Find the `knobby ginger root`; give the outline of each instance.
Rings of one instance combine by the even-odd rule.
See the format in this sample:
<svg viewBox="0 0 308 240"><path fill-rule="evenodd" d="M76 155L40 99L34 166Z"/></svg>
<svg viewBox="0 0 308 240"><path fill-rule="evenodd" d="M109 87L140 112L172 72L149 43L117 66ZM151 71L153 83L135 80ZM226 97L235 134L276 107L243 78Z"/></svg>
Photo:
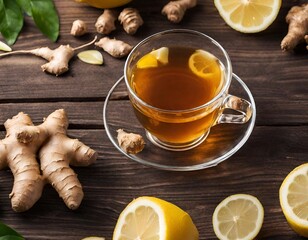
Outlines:
<svg viewBox="0 0 308 240"><path fill-rule="evenodd" d="M112 56L117 58L121 58L127 56L132 49L133 47L130 45L120 40L113 39L107 38L109 37L103 37L105 38L101 38L98 42L95 43L96 46L101 47L101 48Z"/></svg>
<svg viewBox="0 0 308 240"><path fill-rule="evenodd" d="M17 212L22 212L31 208L41 196L44 184L43 178L40 173L39 165L36 159L36 153L46 138L46 134L41 132L37 129L30 134L32 135L25 134L21 139L15 138L23 127L34 127L31 118L22 112L12 118L7 120L4 125L7 131L6 136L0 143L0 170L8 166L12 171L14 178L14 183L12 191L10 194L12 209ZM31 137L33 141L26 143Z"/></svg>
<svg viewBox="0 0 308 240"><path fill-rule="evenodd" d="M135 34L140 26L142 26L144 22L140 15L138 10L134 8L125 8L120 14L118 18L118 19L123 26L123 27L125 31L126 32L131 35Z"/></svg>
<svg viewBox="0 0 308 240"><path fill-rule="evenodd" d="M183 18L186 11L188 9L195 7L197 4L197 0L179 0L175 1L171 1L166 5L164 6L162 10L162 14L167 16L168 20L175 23L179 23Z"/></svg>
<svg viewBox="0 0 308 240"><path fill-rule="evenodd" d="M100 15L95 24L96 29L98 33L106 34L106 35L110 33L115 30L116 30L115 21L116 21L118 16L118 12L116 10L112 9L105 9L102 15Z"/></svg>
<svg viewBox="0 0 308 240"><path fill-rule="evenodd" d="M87 26L85 22L81 20L75 20L72 25L71 31L71 35L76 36L81 36L87 33Z"/></svg>
<svg viewBox="0 0 308 240"><path fill-rule="evenodd" d="M288 33L284 38L281 43L281 49L284 50L291 50L295 48L298 44L305 41L305 39L307 43L308 25L308 3L306 3L300 6L295 6L291 8L286 17L286 21L289 25L288 29Z"/></svg>
<svg viewBox="0 0 308 240"><path fill-rule="evenodd" d="M128 133L126 132L122 129L118 129L117 131L118 133L117 138L119 145L125 152L130 154L134 154L138 153L142 151L145 145L145 142L141 135L132 133Z"/></svg>
<svg viewBox="0 0 308 240"><path fill-rule="evenodd" d="M95 151L78 140L67 137L68 119L65 110L61 109L50 114L38 128L48 133L49 138L39 151L39 155L43 177L54 187L67 206L69 208L73 210L78 208L82 200L84 195L81 184L78 179L76 174L68 165L77 166L87 166L95 162L97 155Z"/></svg>
<svg viewBox="0 0 308 240"><path fill-rule="evenodd" d="M32 54L43 58L47 60L49 62L41 66L42 70L49 73L53 74L57 76L62 74L68 71L69 69L68 65L76 50L83 48L92 44L97 40L96 36L92 41L79 47L73 48L69 45L61 45L57 48L53 50L47 47L43 47L31 50L21 50L4 53L0 54L0 58L1 57L18 54Z"/></svg>
<svg viewBox="0 0 308 240"><path fill-rule="evenodd" d="M87 166L95 162L97 156L96 152L76 139L70 139L67 135L68 120L64 110L60 109L49 115L41 125L34 126L30 118L26 115L21 113L6 122L5 125L7 132L6 138L1 141L0 148L0 168L10 167L14 176L14 187L10 195L13 209L18 212L25 211L32 207L40 197L43 189L44 183L50 183L57 191L69 209L75 209L79 207L84 195L81 185L76 175L69 165L76 166ZM35 157L39 149L40 167Z"/></svg>

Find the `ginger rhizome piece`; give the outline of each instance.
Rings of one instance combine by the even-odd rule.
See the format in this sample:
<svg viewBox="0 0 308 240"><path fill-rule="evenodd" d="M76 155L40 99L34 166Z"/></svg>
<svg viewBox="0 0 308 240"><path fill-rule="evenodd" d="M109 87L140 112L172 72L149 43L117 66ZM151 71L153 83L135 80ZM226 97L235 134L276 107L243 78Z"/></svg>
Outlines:
<svg viewBox="0 0 308 240"><path fill-rule="evenodd" d="M19 50L0 54L0 57L19 54L32 54L43 58L47 60L49 62L47 63L42 65L41 67L43 71L57 76L62 74L68 71L69 69L69 62L74 55L76 50L83 48L92 44L96 41L96 36L92 41L79 47L73 48L69 45L61 45L57 48L53 50L47 47L43 47L35 49L29 50Z"/></svg>
<svg viewBox="0 0 308 240"><path fill-rule="evenodd" d="M84 21L77 19L79 20L75 20L72 25L71 32L70 30L71 35L76 36L81 36L86 34L87 32L87 25Z"/></svg>
<svg viewBox="0 0 308 240"><path fill-rule="evenodd" d="M37 129L31 133L31 136L27 134L17 137L21 130L25 127L34 127L31 118L22 112L12 118L7 120L4 125L6 129L6 136L0 143L0 170L8 166L11 170L14 177L14 183L12 191L10 195L12 208L17 212L22 212L31 208L41 196L44 184L43 178L41 176L38 162L36 158L36 153L46 138L46 134L42 133ZM29 138L33 138L32 143L27 143Z"/></svg>
<svg viewBox="0 0 308 240"><path fill-rule="evenodd" d="M162 12L162 14L167 16L168 20L175 23L179 23L183 18L185 14L186 10L195 7L197 4L197 0L178 0L176 1L171 1L163 7Z"/></svg>
<svg viewBox="0 0 308 240"><path fill-rule="evenodd" d="M144 149L145 143L145 142L142 136L138 134L132 133L128 133L126 132L122 129L118 129L117 132L118 133L117 138L119 145L125 152L131 154L135 154L140 152Z"/></svg>
<svg viewBox="0 0 308 240"><path fill-rule="evenodd" d="M138 10L134 8L126 8L122 10L118 18L118 19L123 26L125 32L131 35L135 34L140 26L142 26L144 22L143 21L142 17L140 15Z"/></svg>
<svg viewBox="0 0 308 240"><path fill-rule="evenodd" d="M41 165L41 169L44 179L54 187L69 209L74 210L78 208L82 200L84 195L81 184L78 179L76 174L68 165L77 166L87 166L95 162L97 157L97 153L89 147L78 140L67 137L68 119L65 110L61 109L50 114L38 128L43 129L47 132L49 137L48 139L41 148L39 152L39 157Z"/></svg>
<svg viewBox="0 0 308 240"><path fill-rule="evenodd" d="M286 21L289 25L288 29L288 33L284 38L281 43L281 49L284 50L291 50L295 48L299 43L307 41L308 29L308 3L306 3L299 6L295 6L291 8L286 17Z"/></svg>
<svg viewBox="0 0 308 240"><path fill-rule="evenodd" d="M101 38L98 42L95 43L96 46L101 47L101 48L112 56L116 58L121 58L126 56L129 54L133 47L130 45L120 40L112 39L111 39L108 37L103 37L105 38Z"/></svg>
<svg viewBox="0 0 308 240"><path fill-rule="evenodd" d="M76 166L87 166L95 162L98 154L93 150L76 139L72 139L67 136L68 119L64 110L59 109L48 116L42 124L34 126L29 116L25 114L21 113L6 122L5 125L7 132L6 138L1 141L0 146L0 167L1 169L7 166L11 169L14 176L14 184L12 192L10 195L13 209L18 212L25 211L32 207L40 197L43 189L44 183L50 183L57 191L69 209L73 210L78 208L83 198L83 192L82 187L76 175L69 165ZM38 152L40 166L36 158Z"/></svg>
<svg viewBox="0 0 308 240"><path fill-rule="evenodd" d="M106 34L106 35L110 33L115 30L116 30L115 21L116 21L118 17L118 13L116 10L112 9L105 9L101 15L98 18L95 24L96 29L98 33Z"/></svg>

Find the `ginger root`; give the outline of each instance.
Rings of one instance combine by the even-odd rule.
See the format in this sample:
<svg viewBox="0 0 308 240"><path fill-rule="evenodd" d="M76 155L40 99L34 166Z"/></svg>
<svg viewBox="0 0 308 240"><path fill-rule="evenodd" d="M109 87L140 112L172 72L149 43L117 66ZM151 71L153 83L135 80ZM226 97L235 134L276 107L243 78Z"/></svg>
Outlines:
<svg viewBox="0 0 308 240"><path fill-rule="evenodd" d="M116 30L115 21L116 21L118 16L118 12L116 10L112 9L105 9L103 13L98 18L95 24L96 29L98 33L106 34L106 35L110 33L115 30Z"/></svg>
<svg viewBox="0 0 308 240"><path fill-rule="evenodd" d="M6 122L5 125L7 132L6 138L1 141L0 146L0 169L7 166L11 169L14 176L14 184L12 192L10 195L13 210L20 212L30 209L40 197L45 183L50 183L57 191L69 209L73 210L78 208L83 198L83 193L81 185L76 175L69 165L78 166L87 166L95 162L98 154L93 150L76 139L70 139L67 135L68 119L64 110L59 109L48 116L42 124L34 126L29 116L25 114L21 113ZM40 166L35 158L38 151Z"/></svg>
<svg viewBox="0 0 308 240"><path fill-rule="evenodd" d="M87 33L87 26L85 22L81 20L75 20L72 25L71 31L71 35L76 36L81 36Z"/></svg>
<svg viewBox="0 0 308 240"><path fill-rule="evenodd" d="M197 0L178 0L176 1L171 1L163 7L162 12L162 14L167 16L168 20L175 23L179 23L183 18L186 11L188 9L195 7L197 4Z"/></svg>
<svg viewBox="0 0 308 240"><path fill-rule="evenodd" d="M43 47L35 49L29 50L19 50L0 54L0 57L3 57L11 55L22 54L32 54L36 56L42 57L48 61L48 63L42 65L41 67L43 71L58 76L68 71L69 69L68 65L76 50L83 48L92 44L97 40L96 36L92 41L79 47L73 48L69 45L61 45L57 48L53 50L47 47Z"/></svg>
<svg viewBox="0 0 308 240"><path fill-rule="evenodd" d="M135 34L140 26L142 26L144 22L143 21L142 17L140 15L138 10L134 8L127 8L123 9L118 18L118 19L123 26L123 27L125 31L126 32L131 35Z"/></svg>
<svg viewBox="0 0 308 240"><path fill-rule="evenodd" d="M118 133L117 138L119 145L125 152L130 154L134 154L138 153L142 151L145 145L145 142L141 135L132 133L128 133L123 130L124 129L118 129L117 132Z"/></svg>
<svg viewBox="0 0 308 240"><path fill-rule="evenodd" d="M133 47L130 45L120 40L112 39L111 39L107 37L103 37L105 38L101 38L98 42L95 43L96 46L101 47L101 48L112 56L116 58L121 58L127 56L132 49Z"/></svg>
<svg viewBox="0 0 308 240"><path fill-rule="evenodd" d="M286 17L286 21L289 25L288 29L288 33L284 38L281 43L281 49L284 50L291 50L295 48L298 44L305 41L308 43L307 39L308 39L307 35L308 33L308 3L306 3L299 6L295 6L291 8Z"/></svg>
<svg viewBox="0 0 308 240"><path fill-rule="evenodd" d="M6 168L8 166L11 170L14 177L14 183L12 191L9 195L11 199L11 204L14 211L21 212L28 210L34 205L41 196L44 184L43 178L40 174L40 170L38 162L36 159L36 153L46 138L46 135L36 131L33 131L33 136L36 136L31 143L25 144L23 140L15 137L23 127L32 127L33 125L31 118L26 114L21 112L12 118L7 120L4 125L7 131L6 136L0 143L0 169ZM24 138L32 138L28 135L24 135Z"/></svg>

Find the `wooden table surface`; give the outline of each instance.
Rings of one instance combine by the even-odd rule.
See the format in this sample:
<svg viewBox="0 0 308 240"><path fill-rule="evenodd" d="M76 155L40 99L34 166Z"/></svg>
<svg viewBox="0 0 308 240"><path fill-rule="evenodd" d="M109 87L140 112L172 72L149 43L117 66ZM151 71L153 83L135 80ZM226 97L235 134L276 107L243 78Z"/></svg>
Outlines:
<svg viewBox="0 0 308 240"><path fill-rule="evenodd" d="M208 34L222 44L229 54L233 65L233 71L243 79L253 94L257 108L256 125L249 139L240 150L227 160L213 168L189 172L175 172L158 170L135 162L122 155L111 143L106 134L103 122L103 106L107 93L119 77L122 76L125 59L117 60L103 52L105 62L103 66L85 64L75 57L71 60L69 73L56 77L42 72L40 67L45 61L34 56L13 56L0 59L0 116L1 138L5 136L4 122L21 111L29 114L35 124L41 123L43 118L60 107L66 110L70 120L69 135L82 141L97 151L99 155L96 164L83 168L74 168L83 186L85 196L79 209L75 211L69 210L51 186L45 186L42 197L28 212L16 213L12 210L9 195L12 188L13 178L10 170L1 170L0 175L0 220L14 228L27 239L79 239L92 235L103 236L107 239L112 239L113 230L120 213L133 198L146 195L156 196L176 204L190 214L200 233L200 239L217 239L212 228L212 215L215 208L223 199L232 194L245 193L255 195L264 206L265 214L264 223L258 239L296 240L301 238L289 228L280 207L278 192L281 184L286 175L298 165L307 162L308 152L308 68L307 51L302 47L291 53L281 51L280 43L287 31L285 20L286 13L292 6L306 1L283 1L282 7L276 21L264 32L256 34L242 34L228 27L219 15L212 1L200 0L197 8L189 10L181 24L171 24L160 13L162 6L167 2L162 0L148 1L137 0L129 5L139 9L145 23L133 37L128 35L120 28L110 35L134 45L144 38L159 31L176 28L189 28ZM55 4L60 15L61 27L60 37L57 43L52 43L38 31L31 19L27 18L23 30L13 49L30 49L40 46L47 46L54 48L61 44L69 44L74 47L89 41L96 35L94 24L101 11L72 1L55 0ZM70 35L71 23L77 19L83 19L88 23L90 34L79 39ZM119 100L119 104L128 102L125 98ZM121 117L120 110L114 114Z"/></svg>

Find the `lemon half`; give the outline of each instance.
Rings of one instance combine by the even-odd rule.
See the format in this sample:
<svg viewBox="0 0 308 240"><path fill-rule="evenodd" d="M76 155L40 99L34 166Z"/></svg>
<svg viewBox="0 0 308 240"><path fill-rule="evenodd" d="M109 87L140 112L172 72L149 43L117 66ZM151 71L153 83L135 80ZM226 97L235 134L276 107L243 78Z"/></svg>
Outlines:
<svg viewBox="0 0 308 240"><path fill-rule="evenodd" d="M126 4L132 1L133 0L74 0L77 2L87 3L89 5L98 8L113 8L121 6Z"/></svg>
<svg viewBox="0 0 308 240"><path fill-rule="evenodd" d="M126 208L122 212L119 217L113 234L113 240L129 240L133 239L144 240L198 240L198 231L191 218L187 213L175 205L171 203L155 197L139 197L128 204Z"/></svg>
<svg viewBox="0 0 308 240"><path fill-rule="evenodd" d="M281 5L281 0L214 0L215 5L218 11L221 16L229 26L236 30L240 32L249 33L253 33L262 31L269 27L273 22L276 18L279 12Z"/></svg>
<svg viewBox="0 0 308 240"><path fill-rule="evenodd" d="M255 197L251 195L245 194L236 194L228 197L221 202L216 208L213 215L213 225L214 231L217 237L221 240L250 240L255 239L261 228L263 223L264 216L264 212L263 207L259 200Z"/></svg>
<svg viewBox="0 0 308 240"><path fill-rule="evenodd" d="M281 208L287 220L287 221L294 231L303 236L308 237L308 162L299 166L289 173L284 180L280 188L279 195Z"/></svg>

